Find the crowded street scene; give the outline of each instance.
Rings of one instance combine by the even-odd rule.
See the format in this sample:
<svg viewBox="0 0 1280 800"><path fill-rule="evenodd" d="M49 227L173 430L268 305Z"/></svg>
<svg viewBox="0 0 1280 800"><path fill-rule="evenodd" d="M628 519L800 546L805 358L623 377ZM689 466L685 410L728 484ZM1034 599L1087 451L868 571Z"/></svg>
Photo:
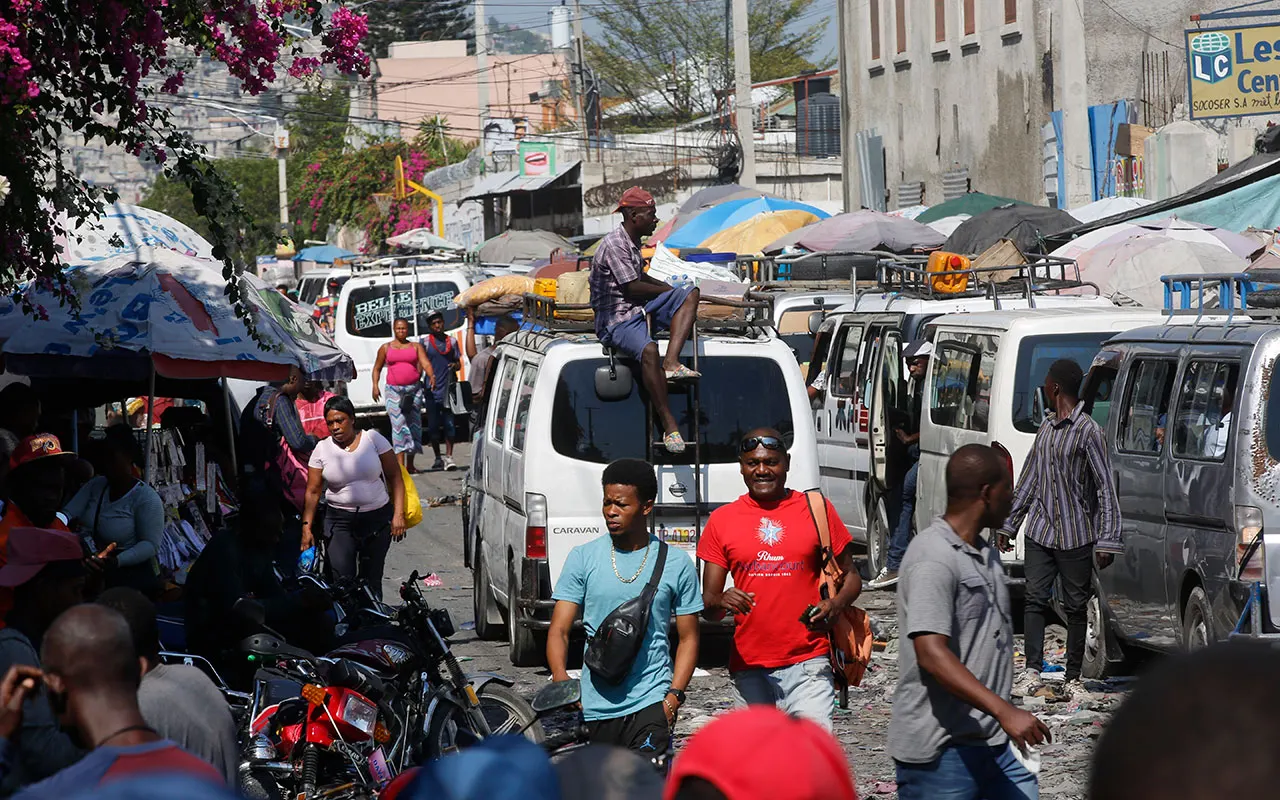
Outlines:
<svg viewBox="0 0 1280 800"><path fill-rule="evenodd" d="M0 797L58 800L1201 800L1276 796L1280 773L1265 744L1280 730L1280 615L1268 598L1280 580L1280 394L1272 394L1280 326L1280 2L945 0L561 0L0 1L0 711Z"/></svg>

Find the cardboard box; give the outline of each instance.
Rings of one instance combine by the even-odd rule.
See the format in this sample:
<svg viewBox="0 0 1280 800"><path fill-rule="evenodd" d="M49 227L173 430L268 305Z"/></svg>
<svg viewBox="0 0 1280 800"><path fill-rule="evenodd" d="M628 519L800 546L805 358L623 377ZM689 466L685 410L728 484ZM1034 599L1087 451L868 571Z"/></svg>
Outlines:
<svg viewBox="0 0 1280 800"><path fill-rule="evenodd" d="M1115 147L1116 155L1124 156L1143 157L1145 139L1154 134L1154 129L1140 125L1123 123L1118 126Z"/></svg>

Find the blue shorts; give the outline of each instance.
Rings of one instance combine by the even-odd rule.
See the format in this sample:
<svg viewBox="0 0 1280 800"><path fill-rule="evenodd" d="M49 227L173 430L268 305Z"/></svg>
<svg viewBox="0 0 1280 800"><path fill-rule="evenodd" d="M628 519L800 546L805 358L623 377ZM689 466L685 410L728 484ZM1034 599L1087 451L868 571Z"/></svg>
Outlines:
<svg viewBox="0 0 1280 800"><path fill-rule="evenodd" d="M673 318L692 290L692 288L674 288L660 295L647 303L644 309L644 314L634 316L607 329L601 339L602 344L613 348L623 356L639 361L644 348L653 341L646 318L651 314L660 328L669 330Z"/></svg>

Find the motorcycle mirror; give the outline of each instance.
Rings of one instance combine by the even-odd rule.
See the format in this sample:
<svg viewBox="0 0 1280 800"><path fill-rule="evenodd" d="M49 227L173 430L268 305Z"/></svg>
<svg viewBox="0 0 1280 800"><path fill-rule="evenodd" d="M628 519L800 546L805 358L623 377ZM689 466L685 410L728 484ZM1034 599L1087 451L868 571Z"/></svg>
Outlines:
<svg viewBox="0 0 1280 800"><path fill-rule="evenodd" d="M581 700L581 683L577 680L550 683L539 691L532 700L531 706L536 713L540 714L575 704Z"/></svg>
<svg viewBox="0 0 1280 800"><path fill-rule="evenodd" d="M241 597L235 601L233 608L233 612L259 626L266 624L266 613L265 606L259 601L255 599L247 597Z"/></svg>

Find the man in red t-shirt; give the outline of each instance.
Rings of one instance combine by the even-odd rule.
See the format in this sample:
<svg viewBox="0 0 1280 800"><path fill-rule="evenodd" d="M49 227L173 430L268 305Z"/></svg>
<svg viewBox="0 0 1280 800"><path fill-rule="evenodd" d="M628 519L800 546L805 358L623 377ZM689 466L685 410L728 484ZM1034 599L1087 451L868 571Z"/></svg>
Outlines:
<svg viewBox="0 0 1280 800"><path fill-rule="evenodd" d="M769 428L749 432L739 446L739 462L749 493L711 513L696 550L699 559L705 562L703 580L704 616L715 621L732 611L736 624L730 667L739 705L768 704L831 728L835 696L826 631L841 611L850 606L861 592L861 580L852 567L851 538L830 502L825 502L832 547L849 578L835 598L822 599L819 592L821 566L818 531L805 494L786 488L789 459L781 434ZM732 574L734 587L725 589L728 574Z"/></svg>

